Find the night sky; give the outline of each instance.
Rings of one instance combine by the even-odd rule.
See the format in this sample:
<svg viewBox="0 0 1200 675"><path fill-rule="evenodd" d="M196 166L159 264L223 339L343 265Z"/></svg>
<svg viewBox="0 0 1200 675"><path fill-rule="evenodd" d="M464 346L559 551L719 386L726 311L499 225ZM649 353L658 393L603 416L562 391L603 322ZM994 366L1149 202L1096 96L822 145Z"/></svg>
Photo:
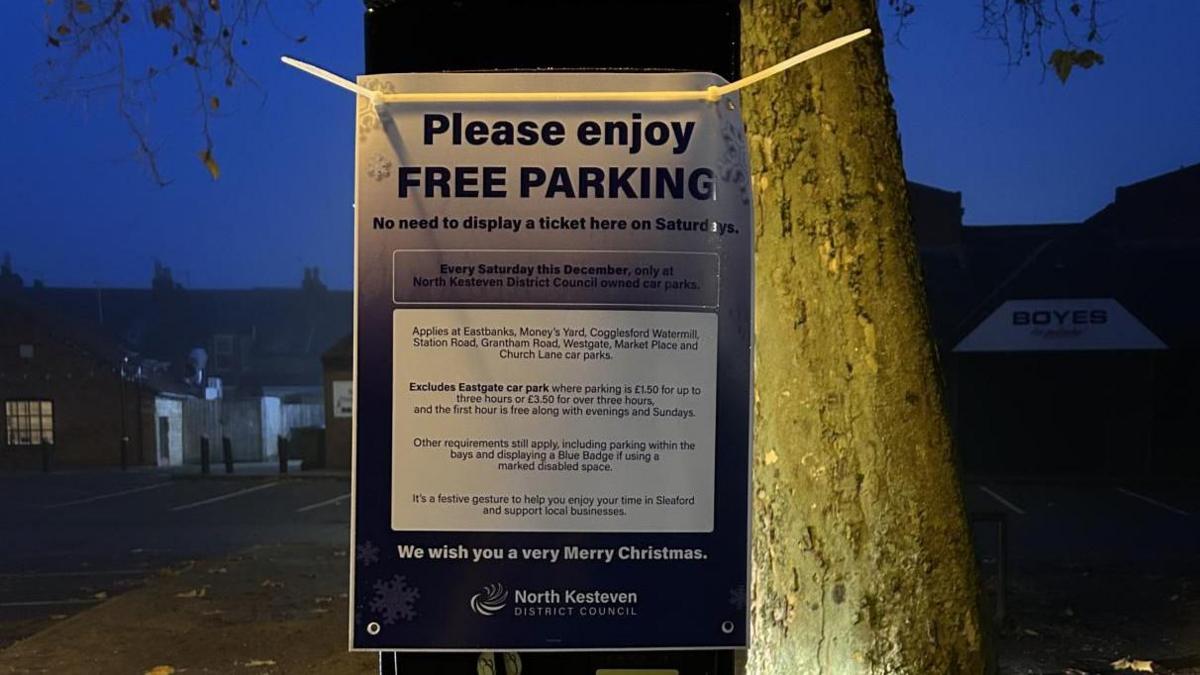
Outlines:
<svg viewBox="0 0 1200 675"><path fill-rule="evenodd" d="M309 39L298 45L260 24L242 60L262 86L225 99L213 130L223 178L213 183L195 154L204 147L186 82L164 87L149 120L169 187L157 187L134 157L132 139L107 98L73 104L43 100L38 66L47 56L42 1L13 0L0 4L3 104L0 121L5 137L0 193L0 251L11 252L17 273L55 285L148 286L154 259L163 260L186 287L297 286L304 266L318 265L330 287L347 288L352 284L353 96L279 64L283 52L350 76L361 71L361 3L351 0L325 0L313 14L281 8L301 3L277 2L276 23ZM1003 47L980 36L978 3L924 1L902 35L903 47L889 37L888 64L900 122L906 166L911 179L964 193L965 221L971 224L1079 222L1111 201L1113 188L1200 161L1200 10L1200 2L1180 0L1119 0L1105 3L1105 66L1075 73L1065 87L1033 61L1011 70Z"/></svg>

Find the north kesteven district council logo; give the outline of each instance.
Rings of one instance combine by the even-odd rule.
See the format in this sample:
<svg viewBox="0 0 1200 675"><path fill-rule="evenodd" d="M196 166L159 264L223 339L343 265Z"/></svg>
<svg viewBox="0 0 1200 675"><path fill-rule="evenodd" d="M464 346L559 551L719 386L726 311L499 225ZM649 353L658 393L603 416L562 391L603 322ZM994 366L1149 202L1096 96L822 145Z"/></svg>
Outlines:
<svg viewBox="0 0 1200 675"><path fill-rule="evenodd" d="M509 593L502 584L497 583L484 587L482 591L471 596L470 601L470 607L476 613L483 616L491 616L506 608Z"/></svg>

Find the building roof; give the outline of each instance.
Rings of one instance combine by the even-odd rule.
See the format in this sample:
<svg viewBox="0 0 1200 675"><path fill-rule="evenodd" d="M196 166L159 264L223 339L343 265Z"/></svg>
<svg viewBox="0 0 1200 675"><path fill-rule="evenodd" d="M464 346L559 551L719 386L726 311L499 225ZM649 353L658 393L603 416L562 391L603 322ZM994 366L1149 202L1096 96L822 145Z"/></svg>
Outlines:
<svg viewBox="0 0 1200 675"><path fill-rule="evenodd" d="M107 365L120 363L127 352L121 348L118 342L86 321L62 315L31 302L25 296L6 294L0 296L0 326L7 326L0 334L2 341L33 339L48 340L86 352L99 362Z"/></svg>
<svg viewBox="0 0 1200 675"><path fill-rule="evenodd" d="M124 365L129 380L139 382L150 390L187 396L200 394L199 389L142 360L123 346L97 324L87 320L64 315L31 302L29 298L5 292L0 298L0 346L11 346L6 343L12 340L19 342L29 340L35 343L53 342L86 354L95 361L96 366L116 373Z"/></svg>
<svg viewBox="0 0 1200 675"><path fill-rule="evenodd" d="M910 211L914 217L914 226L917 238L921 246L927 248L943 246L954 246L960 243L963 212L961 192L954 192L915 182L909 181L908 188Z"/></svg>
<svg viewBox="0 0 1200 675"><path fill-rule="evenodd" d="M1114 202L1081 223L971 226L961 227L961 244L950 248L923 244L921 252L935 334L944 349L953 345L1005 302L1012 299L1114 298L1171 347L1200 344L1200 297L1195 296L1195 270L1200 269L1200 163L1116 189ZM924 213L914 199L913 216L920 234L923 219L943 217Z"/></svg>
<svg viewBox="0 0 1200 675"><path fill-rule="evenodd" d="M165 363L174 377L185 373L189 353L198 346L211 352L214 335L235 335L239 359L236 371L218 373L226 383L250 393L268 386L319 386L321 379L320 355L350 329L352 321L352 294L348 291L333 291L317 288L299 289L199 290L174 288L136 289L68 288L35 288L22 291L27 301L66 317L89 322L97 333L108 336L138 357Z"/></svg>
<svg viewBox="0 0 1200 675"><path fill-rule="evenodd" d="M1088 219L1088 224L1114 229L1116 237L1124 241L1138 241L1148 243L1164 240L1196 241L1200 227L1200 210L1197 205L1200 198L1200 162L1174 171L1116 188L1113 202Z"/></svg>
<svg viewBox="0 0 1200 675"><path fill-rule="evenodd" d="M331 367L350 368L352 365L354 343L353 338L353 333L344 336L322 354L322 361L326 367Z"/></svg>

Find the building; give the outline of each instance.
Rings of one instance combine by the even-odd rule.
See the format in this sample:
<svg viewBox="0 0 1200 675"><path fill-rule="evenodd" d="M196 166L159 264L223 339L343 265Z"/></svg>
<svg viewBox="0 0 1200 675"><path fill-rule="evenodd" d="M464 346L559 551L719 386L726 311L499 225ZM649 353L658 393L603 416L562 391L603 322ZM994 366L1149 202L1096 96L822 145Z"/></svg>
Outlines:
<svg viewBox="0 0 1200 675"><path fill-rule="evenodd" d="M185 387L172 388L141 370L123 349L90 326L65 320L25 303L8 298L0 300L0 419L4 434L0 448L0 469L37 469L64 466L149 465L159 464L157 411L189 396ZM169 436L182 430L167 412L163 426L165 459L181 451L181 443Z"/></svg>
<svg viewBox="0 0 1200 675"><path fill-rule="evenodd" d="M274 396L286 400L320 403L322 375L319 356L347 331L352 321L351 292L326 290L315 270L306 270L304 282L297 288L213 289L185 289L173 280L170 269L157 264L151 288L28 288L22 293L29 303L74 320L92 323L127 349L145 359L163 363L172 378L218 379L224 397ZM201 374L196 372L197 365L189 362L202 352Z"/></svg>
<svg viewBox="0 0 1200 675"><path fill-rule="evenodd" d="M353 397L353 335L346 335L322 355L322 363L324 371L325 411L325 426L324 443L327 455L327 467L332 468L350 468L351 464L352 413Z"/></svg>
<svg viewBox="0 0 1200 675"><path fill-rule="evenodd" d="M127 463L148 464L199 463L202 436L209 437L211 461L221 461L221 438L230 437L235 461L271 461L277 456L278 438L301 428L322 428L325 419L321 354L349 329L352 320L351 293L326 290L315 269L306 270L303 285L294 289L190 290L174 282L169 269L157 264L151 288L129 289L27 287L6 262L0 273L0 297L10 308L0 319L0 398L12 412L15 445L24 445L31 436L53 431L56 465L119 465L120 438L126 435ZM2 466L33 466L34 450L11 451ZM124 417L110 410L126 395ZM98 430L90 436L84 432L73 442L76 428Z"/></svg>
<svg viewBox="0 0 1200 675"><path fill-rule="evenodd" d="M1089 476L1111 477L1200 475L1200 459L1189 426L1200 414L1200 310L1195 270L1200 269L1200 164L1118 188L1113 202L1080 224L961 226L957 237L947 234L946 215L961 210L961 195L918 186L913 210L935 335L946 379L948 404L956 429L964 470L977 474Z"/></svg>

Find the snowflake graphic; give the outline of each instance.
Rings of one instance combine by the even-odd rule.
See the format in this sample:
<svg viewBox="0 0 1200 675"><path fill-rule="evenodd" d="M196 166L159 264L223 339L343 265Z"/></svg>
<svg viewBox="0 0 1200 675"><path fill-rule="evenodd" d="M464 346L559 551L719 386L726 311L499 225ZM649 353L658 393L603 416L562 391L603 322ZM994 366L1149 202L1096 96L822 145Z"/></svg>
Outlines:
<svg viewBox="0 0 1200 675"><path fill-rule="evenodd" d="M718 161L718 175L725 182L737 188L742 205L750 204L750 178L744 124L739 113L730 102L730 107L722 106L718 107L722 122L721 134L724 147Z"/></svg>
<svg viewBox="0 0 1200 675"><path fill-rule="evenodd" d="M372 104L365 97L359 96L358 101L357 119L358 135L360 140L365 140L371 133L380 128L380 120ZM384 93L395 93L395 88L393 84L377 78L368 78L361 83L365 88L375 91L380 91Z"/></svg>
<svg viewBox="0 0 1200 675"><path fill-rule="evenodd" d="M366 541L356 547L357 558L360 564L364 567L369 567L373 564L379 562L380 549L370 541Z"/></svg>
<svg viewBox="0 0 1200 675"><path fill-rule="evenodd" d="M746 588L744 585L740 585L729 590L729 603L740 610L745 609L746 605Z"/></svg>
<svg viewBox="0 0 1200 675"><path fill-rule="evenodd" d="M366 170L367 174L377 182L383 181L391 176L393 165L390 159L380 154L376 154L370 159Z"/></svg>
<svg viewBox="0 0 1200 675"><path fill-rule="evenodd" d="M394 624L401 618L407 621L412 621L417 615L414 605L420 594L419 589L408 584L405 576L396 575L389 581L381 580L374 582L374 597L370 602L370 609L383 615L383 623L390 625Z"/></svg>

